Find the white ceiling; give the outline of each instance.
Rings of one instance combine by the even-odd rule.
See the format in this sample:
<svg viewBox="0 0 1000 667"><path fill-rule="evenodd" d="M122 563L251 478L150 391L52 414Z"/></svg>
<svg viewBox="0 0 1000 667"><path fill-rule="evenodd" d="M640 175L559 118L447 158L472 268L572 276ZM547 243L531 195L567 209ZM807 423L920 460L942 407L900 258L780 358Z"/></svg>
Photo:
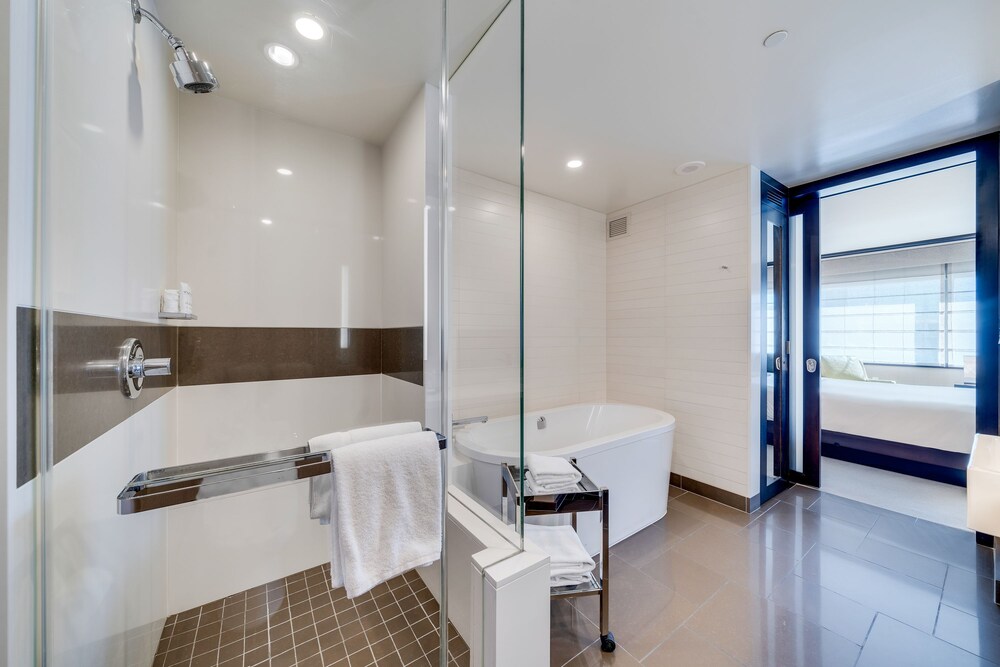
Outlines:
<svg viewBox="0 0 1000 667"><path fill-rule="evenodd" d="M841 0L832 3L795 0L614 0L528 0L526 16L525 181L528 188L605 213L750 163L791 185L1000 127L1000 49L995 47L1000 8L998 0ZM221 94L262 106L294 119L382 143L422 82L439 80L440 0L159 0L157 8L165 22L214 68L222 84ZM519 96L518 3L511 4L453 78L455 164L510 182L517 182ZM495 16L503 0L450 0L449 34L451 67L457 66ZM291 20L301 12L313 13L333 28L326 40L311 43L295 33ZM301 64L290 71L276 67L263 54L268 42L282 42L298 52ZM688 160L704 160L710 166L693 176L676 176L673 168ZM778 49L763 49L762 37L781 27L792 34ZM584 159L584 167L572 173L563 166L572 156Z"/></svg>
<svg viewBox="0 0 1000 667"><path fill-rule="evenodd" d="M424 82L439 84L441 75L441 0L158 0L154 9L151 1L145 3L201 58L209 62L221 83L220 94L274 111L304 123L336 130L381 145ZM471 49L501 8L505 0L464 0L449 3L450 60L457 62ZM303 14L310 14L329 27L325 38L316 42L305 39L294 29L293 20ZM267 59L264 48L273 41L292 48L299 56L299 65L290 69L278 67ZM149 39L155 38L151 25Z"/></svg>
<svg viewBox="0 0 1000 667"><path fill-rule="evenodd" d="M525 21L525 183L528 188L606 213L750 163L789 186L1000 127L1000 51L997 47L1000 5L996 0L841 0L837 2L686 0L536 0L527 2ZM456 165L516 183L518 9L513 3L453 79ZM764 36L781 27L792 33L784 45L773 50L761 47ZM693 176L677 176L673 168L688 160L705 160L709 167ZM577 172L564 167L572 156L586 162Z"/></svg>

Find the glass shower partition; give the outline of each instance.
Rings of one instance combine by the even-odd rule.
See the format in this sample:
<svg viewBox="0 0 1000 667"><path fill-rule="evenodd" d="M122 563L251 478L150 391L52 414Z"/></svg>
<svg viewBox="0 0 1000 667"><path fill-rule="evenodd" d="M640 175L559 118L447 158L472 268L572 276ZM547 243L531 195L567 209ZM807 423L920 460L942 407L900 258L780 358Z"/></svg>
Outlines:
<svg viewBox="0 0 1000 667"><path fill-rule="evenodd" d="M480 26L479 30L465 33L465 42L452 42L450 88L453 148L452 152L449 261L450 299L450 401L454 438L452 481L460 496L514 525L522 525L506 512L500 471L506 463L517 476L523 475L524 353L524 248L523 129L522 2L505 2L473 16L470 6L455 7L454 22Z"/></svg>
<svg viewBox="0 0 1000 667"><path fill-rule="evenodd" d="M19 420L40 426L18 442L19 485L37 496L36 664L111 667L162 665L293 665L422 660L442 666L465 655L464 640L441 623L444 581L436 566L408 570L351 599L331 579L332 532L306 479L329 468L329 455L309 444L316 436L402 421L449 431L427 398L441 391L431 347L437 314L426 310L437 279L428 251L441 224L446 137L445 4L440 0L375 0L361 5L231 0L37 1L38 44L35 173L36 228L39 290L19 302L20 368L39 387L38 400L23 392L17 405Z"/></svg>

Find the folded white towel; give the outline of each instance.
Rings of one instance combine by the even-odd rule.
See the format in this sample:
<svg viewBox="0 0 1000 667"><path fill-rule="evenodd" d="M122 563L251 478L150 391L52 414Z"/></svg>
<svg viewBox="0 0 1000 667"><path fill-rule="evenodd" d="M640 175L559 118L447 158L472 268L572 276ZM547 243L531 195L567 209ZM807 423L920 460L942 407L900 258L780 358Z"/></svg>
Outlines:
<svg viewBox="0 0 1000 667"><path fill-rule="evenodd" d="M580 480L579 476L574 480L567 478L563 480L558 480L545 484L541 484L534 478L533 473L529 470L526 474L528 495L548 495L573 492L578 490L577 484Z"/></svg>
<svg viewBox="0 0 1000 667"><path fill-rule="evenodd" d="M427 565L439 559L442 545L441 502L441 456L436 435L432 432L416 432L352 444L331 451L334 487L331 496L331 519L332 539L331 582L334 587L344 586L350 599L362 594L378 584L417 567Z"/></svg>
<svg viewBox="0 0 1000 667"><path fill-rule="evenodd" d="M529 453L525 457L526 466L532 473L536 481L543 484L548 484L553 481L563 481L567 479L578 481L582 478L579 472L568 460L563 458L546 456Z"/></svg>
<svg viewBox="0 0 1000 667"><path fill-rule="evenodd" d="M403 422L360 428L348 431L330 433L312 438L307 443L310 451L328 451L354 443L408 433L420 432L421 428L420 422ZM323 476L310 478L310 518L319 520L324 526L330 522L331 477Z"/></svg>
<svg viewBox="0 0 1000 667"><path fill-rule="evenodd" d="M550 586L555 587L580 584L588 581L590 573L595 569L595 562L587 552L574 528L566 525L552 526L525 524L525 537L532 541L544 552L550 556Z"/></svg>

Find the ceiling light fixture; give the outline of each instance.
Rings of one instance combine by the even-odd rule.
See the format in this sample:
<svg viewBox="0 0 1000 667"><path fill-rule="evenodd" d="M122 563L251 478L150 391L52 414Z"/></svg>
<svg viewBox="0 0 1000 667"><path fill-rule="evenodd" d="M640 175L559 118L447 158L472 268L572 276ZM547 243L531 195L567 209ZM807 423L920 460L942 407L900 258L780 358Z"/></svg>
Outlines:
<svg viewBox="0 0 1000 667"><path fill-rule="evenodd" d="M311 40L319 40L323 38L325 34L325 29L321 23L312 17L307 16L303 16L295 20L294 24L297 31L304 37Z"/></svg>
<svg viewBox="0 0 1000 667"><path fill-rule="evenodd" d="M261 218L261 223L265 225L270 225L274 222L270 219L266 218Z"/></svg>
<svg viewBox="0 0 1000 667"><path fill-rule="evenodd" d="M694 173L703 169L707 164L703 161L690 161L682 164L675 168L675 173L679 175L688 175Z"/></svg>
<svg viewBox="0 0 1000 667"><path fill-rule="evenodd" d="M576 169L582 167L583 163L581 159L573 159L566 162L566 166L571 169Z"/></svg>
<svg viewBox="0 0 1000 667"><path fill-rule="evenodd" d="M772 48L782 45L790 34L787 30L782 29L769 34L763 41L763 46L766 48Z"/></svg>
<svg viewBox="0 0 1000 667"><path fill-rule="evenodd" d="M284 176L289 176L293 174L292 170L289 169L284 167L279 167L281 168L276 169L277 173Z"/></svg>
<svg viewBox="0 0 1000 667"><path fill-rule="evenodd" d="M285 67L294 67L298 62L298 57L291 49L279 44L273 43L266 46L266 52L271 61L279 65Z"/></svg>

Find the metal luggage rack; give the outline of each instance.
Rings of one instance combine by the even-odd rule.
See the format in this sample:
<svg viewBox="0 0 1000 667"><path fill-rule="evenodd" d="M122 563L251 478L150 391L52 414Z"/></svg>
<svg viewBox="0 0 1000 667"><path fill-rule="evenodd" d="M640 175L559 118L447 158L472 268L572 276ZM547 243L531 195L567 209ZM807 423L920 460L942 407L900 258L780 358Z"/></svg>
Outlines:
<svg viewBox="0 0 1000 667"><path fill-rule="evenodd" d="M599 564L599 577L592 572L587 583L550 588L551 598L594 596L599 596L601 651L614 652L617 643L609 627L610 580L609 563L609 493L607 488L597 486L578 466L576 460L571 460L572 465L582 476L575 489L566 493L539 495L523 495L521 488L521 472L518 467L506 463L502 463L502 507L504 520L512 519L516 527L519 521L518 507L523 501L524 517L562 514L571 514L572 528L577 530L577 513L595 511L601 513L602 543Z"/></svg>
<svg viewBox="0 0 1000 667"><path fill-rule="evenodd" d="M118 495L118 514L126 515L254 490L331 473L332 469L330 453L326 451L310 452L306 446L279 451L220 459L153 470L137 474ZM447 448L447 439L441 434L436 434L440 451Z"/></svg>

